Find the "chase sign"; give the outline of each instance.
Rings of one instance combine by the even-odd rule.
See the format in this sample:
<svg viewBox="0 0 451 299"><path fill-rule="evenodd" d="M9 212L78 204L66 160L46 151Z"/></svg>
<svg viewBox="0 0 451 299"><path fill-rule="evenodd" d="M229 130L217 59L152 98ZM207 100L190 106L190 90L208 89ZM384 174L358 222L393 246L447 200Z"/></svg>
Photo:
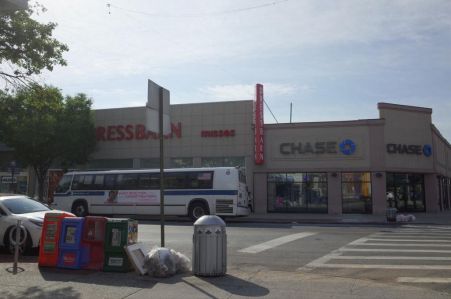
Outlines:
<svg viewBox="0 0 451 299"><path fill-rule="evenodd" d="M318 155L327 154L331 154L335 155L340 153L344 155L349 156L354 154L357 148L356 143L350 139L345 139L341 142L331 141L305 142L291 142L281 143L279 146L279 153L285 156L294 155L316 154Z"/></svg>
<svg viewBox="0 0 451 299"><path fill-rule="evenodd" d="M427 144L423 145L399 144L395 144L391 143L386 145L386 147L387 153L392 154L396 154L417 155L423 155L426 157L430 157L432 154L432 149L431 145Z"/></svg>

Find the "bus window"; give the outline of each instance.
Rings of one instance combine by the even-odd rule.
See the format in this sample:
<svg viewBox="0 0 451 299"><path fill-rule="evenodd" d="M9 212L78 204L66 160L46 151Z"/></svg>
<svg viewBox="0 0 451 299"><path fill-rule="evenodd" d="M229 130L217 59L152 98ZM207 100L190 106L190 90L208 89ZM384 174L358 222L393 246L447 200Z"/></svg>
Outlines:
<svg viewBox="0 0 451 299"><path fill-rule="evenodd" d="M100 174L96 174L98 175L95 175L93 186L93 189L98 190L102 190L104 185L104 175Z"/></svg>
<svg viewBox="0 0 451 299"><path fill-rule="evenodd" d="M115 189L116 174L106 174L104 180L104 189L108 190Z"/></svg>
<svg viewBox="0 0 451 299"><path fill-rule="evenodd" d="M189 189L211 189L213 184L211 183L213 183L212 176L213 178L212 172L192 172L187 174L187 184L186 188Z"/></svg>
<svg viewBox="0 0 451 299"><path fill-rule="evenodd" d="M57 187L55 192L58 193L64 193L68 191L69 189L70 184L72 179L72 176L70 175L64 175L61 179Z"/></svg>
<svg viewBox="0 0 451 299"><path fill-rule="evenodd" d="M94 175L90 174L85 174L87 175L75 175L74 178L72 186L72 190L91 190L94 188L93 183Z"/></svg>
<svg viewBox="0 0 451 299"><path fill-rule="evenodd" d="M166 173L164 176L164 182L165 188L170 189L185 189L187 188L185 180L185 173Z"/></svg>
<svg viewBox="0 0 451 299"><path fill-rule="evenodd" d="M159 174L144 173L140 173L138 177L138 188L136 189L144 190L155 189L159 189Z"/></svg>
<svg viewBox="0 0 451 299"><path fill-rule="evenodd" d="M133 190L138 188L138 174L119 174L117 177L116 181L116 185L117 189L122 190Z"/></svg>

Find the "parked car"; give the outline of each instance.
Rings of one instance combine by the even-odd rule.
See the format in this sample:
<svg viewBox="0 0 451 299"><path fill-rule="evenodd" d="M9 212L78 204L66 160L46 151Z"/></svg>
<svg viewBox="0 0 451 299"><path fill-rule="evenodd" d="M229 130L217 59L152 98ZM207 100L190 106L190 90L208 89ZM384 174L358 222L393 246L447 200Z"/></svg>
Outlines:
<svg viewBox="0 0 451 299"><path fill-rule="evenodd" d="M0 195L0 246L6 247L10 252L14 252L14 247L16 236L16 228L17 220L20 219L24 229L21 229L20 235L19 250L23 253L32 248L38 247L39 245L44 218L45 214L49 212L60 212L51 209L45 205L24 195Z"/></svg>

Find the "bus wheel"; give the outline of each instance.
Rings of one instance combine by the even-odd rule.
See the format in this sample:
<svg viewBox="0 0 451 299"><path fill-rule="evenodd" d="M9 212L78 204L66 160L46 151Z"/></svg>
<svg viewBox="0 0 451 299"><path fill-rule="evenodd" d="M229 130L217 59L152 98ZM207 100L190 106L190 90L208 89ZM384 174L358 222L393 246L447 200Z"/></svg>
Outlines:
<svg viewBox="0 0 451 299"><path fill-rule="evenodd" d="M72 213L76 215L78 217L84 217L88 215L88 208L86 203L81 201L77 201L79 202L74 203L72 207Z"/></svg>
<svg viewBox="0 0 451 299"><path fill-rule="evenodd" d="M194 202L196 203L191 204L189 210L189 217L194 221L195 221L201 217L209 214L209 212L207 208L204 203L198 202Z"/></svg>

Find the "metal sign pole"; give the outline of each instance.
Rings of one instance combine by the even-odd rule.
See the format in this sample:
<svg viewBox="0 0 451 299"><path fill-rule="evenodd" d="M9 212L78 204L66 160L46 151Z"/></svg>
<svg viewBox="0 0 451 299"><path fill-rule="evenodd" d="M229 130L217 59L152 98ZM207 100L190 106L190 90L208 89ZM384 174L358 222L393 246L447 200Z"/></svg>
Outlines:
<svg viewBox="0 0 451 299"><path fill-rule="evenodd" d="M17 220L16 230L15 243L14 259L13 268L13 273L14 275L17 274L18 262L19 250L20 236L21 224L21 220Z"/></svg>
<svg viewBox="0 0 451 299"><path fill-rule="evenodd" d="M161 247L165 247L165 240L164 221L165 223L164 214L165 214L164 209L164 150L163 143L164 145L163 124L163 89L161 86L159 89L159 130L160 152L160 208L161 230Z"/></svg>

